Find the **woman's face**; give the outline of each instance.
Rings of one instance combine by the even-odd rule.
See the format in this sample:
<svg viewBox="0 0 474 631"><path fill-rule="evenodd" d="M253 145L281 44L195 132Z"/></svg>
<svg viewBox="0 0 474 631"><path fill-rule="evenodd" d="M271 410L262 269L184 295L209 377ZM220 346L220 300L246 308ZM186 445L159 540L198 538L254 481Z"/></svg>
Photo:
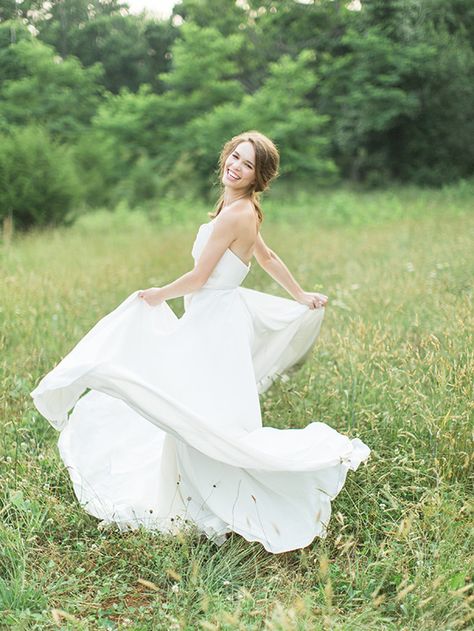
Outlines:
<svg viewBox="0 0 474 631"><path fill-rule="evenodd" d="M245 190L249 189L255 182L255 150L253 144L248 141L242 142L234 149L225 162L222 183L227 187L236 191Z"/></svg>

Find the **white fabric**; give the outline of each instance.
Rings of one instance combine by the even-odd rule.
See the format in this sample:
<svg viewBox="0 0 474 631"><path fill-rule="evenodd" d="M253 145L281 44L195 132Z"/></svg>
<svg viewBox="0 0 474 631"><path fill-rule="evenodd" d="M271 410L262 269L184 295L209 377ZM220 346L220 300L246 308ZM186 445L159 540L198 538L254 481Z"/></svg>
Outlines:
<svg viewBox="0 0 474 631"><path fill-rule="evenodd" d="M307 546L316 536L325 537L333 499L343 487L348 469L354 470L369 457L370 449L358 438L350 439L321 422L313 422L302 429L277 429L262 426L259 397L277 377L308 358L320 330L324 309L312 310L299 302L240 287L250 268L228 248L201 289L184 297L185 313L179 319L165 302L153 308L133 293L113 311L100 320L30 394L38 410L61 432L58 444L62 458L69 471L78 500L88 513L122 529L141 527L172 533L193 524L220 545L231 530L251 541L260 541L269 552L277 553ZM213 228L213 221L200 226L191 254L196 262Z"/></svg>

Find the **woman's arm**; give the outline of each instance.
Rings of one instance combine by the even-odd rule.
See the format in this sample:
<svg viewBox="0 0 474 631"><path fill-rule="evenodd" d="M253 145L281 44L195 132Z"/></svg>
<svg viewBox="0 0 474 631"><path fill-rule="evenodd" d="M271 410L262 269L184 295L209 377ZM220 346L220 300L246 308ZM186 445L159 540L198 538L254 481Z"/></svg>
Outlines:
<svg viewBox="0 0 474 631"><path fill-rule="evenodd" d="M159 288L161 301L165 301L174 298L180 297L186 294L196 291L204 284L196 273L196 269L194 269L187 272L172 282Z"/></svg>
<svg viewBox="0 0 474 631"><path fill-rule="evenodd" d="M238 227L238 217L228 214L221 217L215 223L211 234L194 268L181 276L171 283L159 288L151 288L139 293L139 297L144 299L151 305L155 306L166 300L179 297L198 290L205 284L213 270L229 246L235 240Z"/></svg>
<svg viewBox="0 0 474 631"><path fill-rule="evenodd" d="M285 264L277 254L266 245L259 232L257 239L255 251L255 257L260 266L277 282L296 300L301 296L304 292Z"/></svg>
<svg viewBox="0 0 474 631"><path fill-rule="evenodd" d="M317 293L304 291L291 273L288 268L278 255L266 245L259 232L257 239L255 251L255 257L260 266L277 282L297 301L307 305L311 308L315 308L319 306L324 306L328 300L327 296Z"/></svg>

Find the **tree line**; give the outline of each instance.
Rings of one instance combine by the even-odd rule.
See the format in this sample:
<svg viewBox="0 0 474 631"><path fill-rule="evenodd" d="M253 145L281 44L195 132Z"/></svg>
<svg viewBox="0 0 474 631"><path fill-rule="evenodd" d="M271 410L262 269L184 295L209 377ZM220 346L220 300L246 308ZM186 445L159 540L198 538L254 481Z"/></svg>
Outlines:
<svg viewBox="0 0 474 631"><path fill-rule="evenodd" d="M225 140L246 129L257 129L269 135L282 151L281 180L327 186L344 179L368 186L381 186L395 181L434 186L472 175L474 164L474 81L474 6L470 0L321 0L310 3L286 0L181 0L168 20L130 13L127 3L116 0L0 0L0 218L12 214L18 228L65 222L72 207L114 206L121 199L133 206L170 195L209 196L216 181L216 157Z"/></svg>

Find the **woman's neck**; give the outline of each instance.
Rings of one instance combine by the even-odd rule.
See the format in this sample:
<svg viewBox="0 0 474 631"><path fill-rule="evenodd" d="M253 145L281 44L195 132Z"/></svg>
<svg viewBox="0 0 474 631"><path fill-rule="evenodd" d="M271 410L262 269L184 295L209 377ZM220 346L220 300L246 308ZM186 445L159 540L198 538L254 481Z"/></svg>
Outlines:
<svg viewBox="0 0 474 631"><path fill-rule="evenodd" d="M242 195L237 195L233 196L229 194L224 193L224 196L223 201L225 206L227 206L231 204L240 199L250 199L250 194L246 193Z"/></svg>

